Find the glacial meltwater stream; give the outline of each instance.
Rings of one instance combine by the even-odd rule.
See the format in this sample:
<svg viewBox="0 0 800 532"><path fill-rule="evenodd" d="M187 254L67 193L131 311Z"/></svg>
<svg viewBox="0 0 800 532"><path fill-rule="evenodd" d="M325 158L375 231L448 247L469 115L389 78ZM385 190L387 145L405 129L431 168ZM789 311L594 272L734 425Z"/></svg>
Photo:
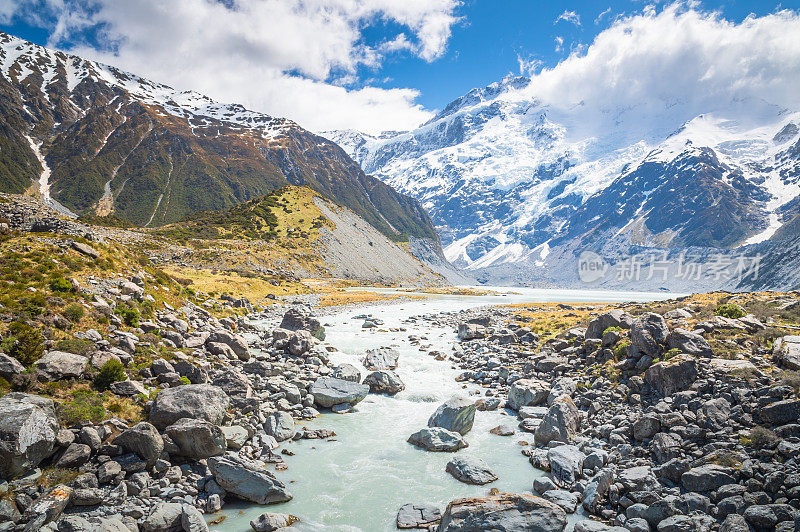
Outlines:
<svg viewBox="0 0 800 532"><path fill-rule="evenodd" d="M474 486L461 483L445 472L445 465L453 457L451 453L426 452L407 443L409 435L424 427L438 405L456 394L468 394L479 387L456 382L455 377L460 371L447 361L438 361L427 353L434 349L448 354L457 340L453 328L436 326L424 320L408 323L403 322L411 316L459 311L478 306L535 302L615 302L665 299L673 294L529 289L513 288L505 295L475 296L434 296L428 299L385 304L344 311L321 319L326 324L327 344L337 349L329 355L333 364L347 362L360 368L363 378L367 373L359 361L366 349L389 345L400 352L398 374L407 388L393 397L370 394L349 414L324 413L314 421L300 423L311 428L332 429L338 435L332 440L301 440L282 444L296 454L284 457L288 470L275 473L293 493L293 500L284 504L261 506L230 501L223 511L227 518L212 530L244 532L251 530L249 522L267 511L294 514L302 520L292 527L300 531L377 531L394 530L397 511L403 504L411 502L437 504L443 511L449 501L459 497L487 495L492 487L504 492L531 492L533 479L543 473L533 468L521 453L520 441L532 441L532 434L521 432L509 437L493 435L488 430L502 423L517 426L516 417L502 410L476 413L474 427L465 437L470 446L459 453L481 457L500 479L486 486ZM353 316L369 313L385 322L380 329L361 329L363 320ZM422 338L423 349L408 342L411 335ZM400 327L406 329L400 333L388 330Z"/></svg>

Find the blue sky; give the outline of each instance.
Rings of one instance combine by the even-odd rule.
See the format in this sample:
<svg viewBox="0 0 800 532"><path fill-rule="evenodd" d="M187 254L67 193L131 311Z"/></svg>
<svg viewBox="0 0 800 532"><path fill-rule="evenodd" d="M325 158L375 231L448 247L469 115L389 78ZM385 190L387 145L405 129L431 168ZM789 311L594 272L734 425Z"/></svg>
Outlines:
<svg viewBox="0 0 800 532"><path fill-rule="evenodd" d="M78 53L184 89L196 89L220 100L240 102L254 109L292 118L316 130L352 125L361 129L399 129L413 126L467 91L520 72L520 60L537 69L554 67L573 53L580 53L619 18L663 9L667 3L619 0L549 2L540 0L429 0L422 2L383 0L229 0L216 4L211 0L69 0L0 0L0 29L32 41ZM800 10L800 0L778 2L725 0L684 3L684 9L721 13L721 18L736 25L749 15L763 16L781 9Z"/></svg>

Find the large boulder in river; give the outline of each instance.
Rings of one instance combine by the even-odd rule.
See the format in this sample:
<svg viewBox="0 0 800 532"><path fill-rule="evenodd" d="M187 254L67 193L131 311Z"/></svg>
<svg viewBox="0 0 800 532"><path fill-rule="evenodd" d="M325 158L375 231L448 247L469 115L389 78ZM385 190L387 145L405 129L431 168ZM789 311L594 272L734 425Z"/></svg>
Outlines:
<svg viewBox="0 0 800 532"><path fill-rule="evenodd" d="M228 331L224 329L217 329L210 334L205 341L206 345L214 343L221 343L229 346L241 361L248 361L250 358L250 353L248 345L245 339L241 336Z"/></svg>
<svg viewBox="0 0 800 532"><path fill-rule="evenodd" d="M791 336L785 336L777 339L773 345L773 355L781 366L787 369L794 370L800 370L800 336L795 335Z"/></svg>
<svg viewBox="0 0 800 532"><path fill-rule="evenodd" d="M498 531L518 531L529 530L539 532L562 532L566 528L567 518L565 511L555 504L539 497L527 494L498 493L487 497L478 497L458 499L451 502L442 516L437 532L469 532L489 530Z"/></svg>
<svg viewBox="0 0 800 532"><path fill-rule="evenodd" d="M434 524L440 520L441 516L441 510L437 507L432 505L408 503L403 505L398 512L396 520L396 525L398 529L426 528Z"/></svg>
<svg viewBox="0 0 800 532"><path fill-rule="evenodd" d="M591 320L586 330L585 335L585 339L601 339L605 330L611 327L618 327L624 329L630 329L635 319L631 315L620 309L614 309Z"/></svg>
<svg viewBox="0 0 800 532"><path fill-rule="evenodd" d="M309 310L305 308L291 308L284 315L279 328L293 331L306 330L313 336L322 341L326 337L324 327L320 324L319 320L311 315Z"/></svg>
<svg viewBox="0 0 800 532"><path fill-rule="evenodd" d="M428 451L437 452L453 452L469 446L459 433L436 427L423 429L411 435L407 441L413 445L420 447Z"/></svg>
<svg viewBox="0 0 800 532"><path fill-rule="evenodd" d="M127 452L136 454L147 462L147 468L151 468L159 458L164 448L164 444L163 439L156 428L151 424L147 422L140 422L124 431L113 440L113 445L118 445Z"/></svg>
<svg viewBox="0 0 800 532"><path fill-rule="evenodd" d="M183 418L188 418L204 420L217 425L221 424L230 403L229 398L222 389L216 386L202 384L204 385L186 385L165 389L158 393L151 407L150 414L150 422L161 430Z"/></svg>
<svg viewBox="0 0 800 532"><path fill-rule="evenodd" d="M321 377L314 382L309 388L309 392L313 395L315 403L321 407L328 408L341 404L346 404L354 405L364 399L369 392L370 388L366 385L331 377Z"/></svg>
<svg viewBox="0 0 800 532"><path fill-rule="evenodd" d="M494 474L486 463L480 458L468 456L456 456L447 463L446 467L446 471L459 481L469 484L482 485L495 481L498 477Z"/></svg>
<svg viewBox="0 0 800 532"><path fill-rule="evenodd" d="M283 530L300 520L295 515L267 512L262 514L257 519L249 521L251 528L256 532L271 532Z"/></svg>
<svg viewBox="0 0 800 532"><path fill-rule="evenodd" d="M48 352L34 363L39 373L49 380L59 380L69 378L78 378L82 376L86 368L88 362L88 358L80 355L66 352L53 350Z"/></svg>
<svg viewBox="0 0 800 532"><path fill-rule="evenodd" d="M631 341L638 351L652 357L659 355L662 350L662 345L666 342L669 331L663 316L652 312L645 313L638 317L631 328Z"/></svg>
<svg viewBox="0 0 800 532"><path fill-rule="evenodd" d="M238 457L227 455L209 458L207 464L216 482L226 491L244 500L260 504L271 504L291 501L292 496L283 483L267 470Z"/></svg>
<svg viewBox="0 0 800 532"><path fill-rule="evenodd" d="M647 369L644 377L646 382L665 397L687 389L693 384L696 379L698 374L696 360L689 355L685 354L681 354L668 360L654 364Z"/></svg>
<svg viewBox="0 0 800 532"><path fill-rule="evenodd" d="M343 363L333 368L330 376L339 379L359 383L361 380L361 373L353 364Z"/></svg>
<svg viewBox="0 0 800 532"><path fill-rule="evenodd" d="M510 386L508 394L507 405L510 409L517 410L526 406L536 406L541 404L547 400L551 386L546 382L536 379L519 379Z"/></svg>
<svg viewBox="0 0 800 532"><path fill-rule="evenodd" d="M394 371L388 370L380 370L371 373L365 378L363 384L369 386L371 393L380 394L394 395L405 389L405 385Z"/></svg>
<svg viewBox="0 0 800 532"><path fill-rule="evenodd" d="M223 454L227 448L226 438L220 427L204 420L184 418L167 427L165 431L179 449L178 455L195 459L203 459Z"/></svg>
<svg viewBox="0 0 800 532"><path fill-rule="evenodd" d="M455 396L439 406L432 416L428 420L428 427L438 427L464 435L472 429L476 407L474 401L462 396Z"/></svg>
<svg viewBox="0 0 800 532"><path fill-rule="evenodd" d="M381 348L367 350L366 355L361 361L368 370L392 370L398 367L399 353L394 349L386 347L379 347Z"/></svg>
<svg viewBox="0 0 800 532"><path fill-rule="evenodd" d="M49 399L24 393L10 393L0 398L0 478L9 479L27 473L53 453L59 426L53 401Z"/></svg>
<svg viewBox="0 0 800 532"><path fill-rule="evenodd" d="M570 397L566 396L560 396L548 410L542 421L535 430L534 435L535 442L539 445L546 446L552 441L568 443L576 436L580 427L580 413L577 407Z"/></svg>

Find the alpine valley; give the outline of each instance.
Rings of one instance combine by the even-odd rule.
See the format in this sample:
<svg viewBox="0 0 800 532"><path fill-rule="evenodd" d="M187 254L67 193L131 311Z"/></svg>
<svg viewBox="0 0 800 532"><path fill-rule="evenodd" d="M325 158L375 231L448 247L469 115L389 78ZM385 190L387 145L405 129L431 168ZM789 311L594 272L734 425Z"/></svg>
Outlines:
<svg viewBox="0 0 800 532"><path fill-rule="evenodd" d="M729 101L698 115L680 102L664 100L662 109L600 109L602 128L588 125L597 121L582 104L566 110L540 102L530 78L510 77L481 89L475 89L450 103L430 121L411 131L370 136L352 130L325 132L369 172L404 193L417 197L429 212L441 236L447 258L458 267L467 269L483 283L546 286L580 286L589 279L596 286L631 286L688 291L716 287L796 287L800 281L797 265L786 248L795 246L800 228L800 113L761 101ZM578 260L588 250L599 256L605 275L595 280L578 277ZM623 267L632 255L645 267L639 275L623 274ZM672 265L669 277L656 272L652 256Z"/></svg>

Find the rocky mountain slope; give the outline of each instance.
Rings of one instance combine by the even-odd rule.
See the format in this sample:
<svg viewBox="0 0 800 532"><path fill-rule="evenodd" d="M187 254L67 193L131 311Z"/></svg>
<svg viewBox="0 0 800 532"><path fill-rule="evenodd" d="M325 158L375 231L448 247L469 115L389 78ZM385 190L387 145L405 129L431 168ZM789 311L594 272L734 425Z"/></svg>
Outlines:
<svg viewBox="0 0 800 532"><path fill-rule="evenodd" d="M597 127L581 108L565 111L540 102L528 78L509 78L482 89L475 89L446 106L436 117L412 131L369 136L351 130L324 133L359 161L363 168L403 192L417 197L431 214L444 243L446 257L456 265L474 271L480 280L492 281L578 284L576 261L582 251L591 250L614 262L644 250L673 253L692 249L706 255L759 252L759 248L741 246L797 239L800 186L800 114L762 101L727 102L712 113L695 116L675 102L666 102L657 116L639 116L637 109L607 110L609 126ZM619 285L611 278L604 286Z"/></svg>
<svg viewBox="0 0 800 532"><path fill-rule="evenodd" d="M398 241L412 237L436 239L435 231L427 215L416 200L398 193L382 182L365 174L341 148L288 120L250 111L237 104L221 104L195 92L181 92L112 67L44 48L0 32L0 181L0 190L13 193L32 192L63 213L113 215L138 225L152 227L178 221L191 212L225 209L287 185L306 185L359 215L386 236Z"/></svg>

